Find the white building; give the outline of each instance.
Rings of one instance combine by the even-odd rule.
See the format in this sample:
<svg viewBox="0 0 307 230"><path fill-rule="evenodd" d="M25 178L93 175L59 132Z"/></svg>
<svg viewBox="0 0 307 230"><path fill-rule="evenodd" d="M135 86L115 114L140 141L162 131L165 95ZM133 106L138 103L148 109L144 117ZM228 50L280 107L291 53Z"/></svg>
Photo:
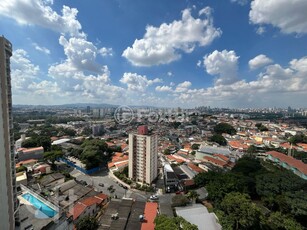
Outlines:
<svg viewBox="0 0 307 230"><path fill-rule="evenodd" d="M10 72L10 58L12 54L12 46L10 42L3 37L0 37L0 201L1 213L0 217L1 229L11 230L15 228L15 220L18 216L16 211L18 206L16 192L15 156L14 151L14 141L12 129L13 129L12 112L11 80ZM14 218L14 211L16 215Z"/></svg>
<svg viewBox="0 0 307 230"><path fill-rule="evenodd" d="M129 134L129 178L130 178L136 181L144 182L150 184L157 176L158 167L157 169L158 161L158 139L156 135L149 135L147 126L139 126L137 134Z"/></svg>

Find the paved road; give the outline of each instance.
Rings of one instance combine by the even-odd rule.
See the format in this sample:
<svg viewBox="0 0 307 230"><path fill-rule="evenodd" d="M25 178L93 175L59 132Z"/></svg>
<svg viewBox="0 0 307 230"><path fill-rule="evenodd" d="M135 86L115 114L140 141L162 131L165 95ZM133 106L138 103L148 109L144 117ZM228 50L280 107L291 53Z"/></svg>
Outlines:
<svg viewBox="0 0 307 230"><path fill-rule="evenodd" d="M89 185L93 186L95 190L95 191L102 192L108 195L112 196L116 195L119 198L127 197L136 199L137 200L142 201L146 201L149 197L152 194L148 194L140 192L133 190L125 189L118 184L115 179L110 176L107 171L102 171L93 175L87 175L75 169L71 174L76 177L78 181L84 180ZM108 191L108 187L109 187L112 185L115 190L113 194L112 194ZM104 184L104 186L99 186L100 183Z"/></svg>

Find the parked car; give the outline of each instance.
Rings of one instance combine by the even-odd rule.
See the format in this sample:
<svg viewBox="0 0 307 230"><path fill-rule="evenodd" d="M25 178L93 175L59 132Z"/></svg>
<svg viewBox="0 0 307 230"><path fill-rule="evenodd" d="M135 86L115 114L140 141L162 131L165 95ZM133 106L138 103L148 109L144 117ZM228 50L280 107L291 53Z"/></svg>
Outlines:
<svg viewBox="0 0 307 230"><path fill-rule="evenodd" d="M102 187L104 187L104 184L102 183L97 184Z"/></svg>
<svg viewBox="0 0 307 230"><path fill-rule="evenodd" d="M152 200L158 200L159 199L157 195L151 195L150 198Z"/></svg>

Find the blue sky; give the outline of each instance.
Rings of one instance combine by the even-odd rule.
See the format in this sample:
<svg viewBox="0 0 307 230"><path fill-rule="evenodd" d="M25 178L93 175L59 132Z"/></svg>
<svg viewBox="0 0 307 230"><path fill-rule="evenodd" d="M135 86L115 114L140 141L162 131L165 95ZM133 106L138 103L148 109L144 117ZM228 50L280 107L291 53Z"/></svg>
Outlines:
<svg viewBox="0 0 307 230"><path fill-rule="evenodd" d="M13 96L13 104L59 104L85 102L106 103L125 105L148 105L170 107L178 106L191 108L195 106L238 107L306 107L307 91L307 0L206 0L199 1L157 0L93 0L89 1L77 0L2 0L0 4L0 32L13 43L14 51L11 59Z"/></svg>

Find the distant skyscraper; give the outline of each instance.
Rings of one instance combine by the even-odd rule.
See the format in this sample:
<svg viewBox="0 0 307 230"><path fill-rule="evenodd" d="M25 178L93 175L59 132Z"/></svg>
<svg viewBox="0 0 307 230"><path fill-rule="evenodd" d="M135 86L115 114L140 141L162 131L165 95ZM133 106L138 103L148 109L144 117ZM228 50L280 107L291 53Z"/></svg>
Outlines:
<svg viewBox="0 0 307 230"><path fill-rule="evenodd" d="M87 114L90 114L91 110L91 107L89 106L87 106L86 111Z"/></svg>
<svg viewBox="0 0 307 230"><path fill-rule="evenodd" d="M10 230L15 228L15 219L17 219L17 212L16 212L18 203L17 201L16 186L14 142L13 134L12 107L10 65L10 58L12 55L12 46L10 42L3 37L0 37L0 97L1 101L0 110L0 206L1 210L0 219L0 229ZM16 214L14 218L15 211Z"/></svg>
<svg viewBox="0 0 307 230"><path fill-rule="evenodd" d="M136 181L145 182L149 184L157 177L157 161L158 153L157 155L158 147L158 139L156 135L149 135L147 126L139 126L137 134L129 134L129 177Z"/></svg>

